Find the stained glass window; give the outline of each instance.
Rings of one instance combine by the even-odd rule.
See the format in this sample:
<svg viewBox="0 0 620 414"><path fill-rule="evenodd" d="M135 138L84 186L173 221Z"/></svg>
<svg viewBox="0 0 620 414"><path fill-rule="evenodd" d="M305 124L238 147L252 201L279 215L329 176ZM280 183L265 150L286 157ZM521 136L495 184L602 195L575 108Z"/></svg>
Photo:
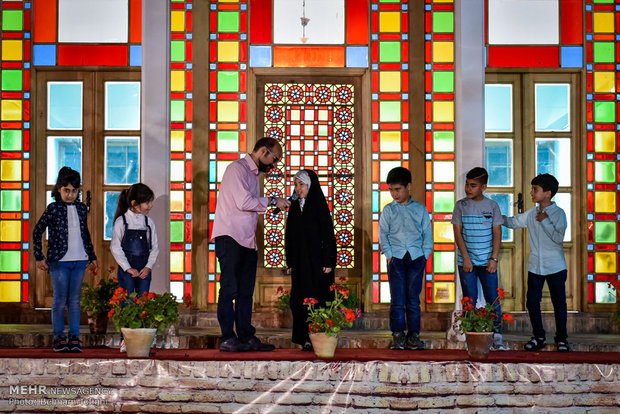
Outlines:
<svg viewBox="0 0 620 414"><path fill-rule="evenodd" d="M301 169L311 169L316 172L331 211L337 243L337 267L354 268L354 199L355 175L354 160L355 156L354 101L354 89L352 85L340 84L265 84L265 128L264 135L278 140L286 151L284 163L285 171L274 170L267 176L264 187L266 196L288 197L294 190L293 176ZM284 236L284 214L273 215L270 208L265 215L264 237L265 243L264 266L280 268L285 265Z"/></svg>

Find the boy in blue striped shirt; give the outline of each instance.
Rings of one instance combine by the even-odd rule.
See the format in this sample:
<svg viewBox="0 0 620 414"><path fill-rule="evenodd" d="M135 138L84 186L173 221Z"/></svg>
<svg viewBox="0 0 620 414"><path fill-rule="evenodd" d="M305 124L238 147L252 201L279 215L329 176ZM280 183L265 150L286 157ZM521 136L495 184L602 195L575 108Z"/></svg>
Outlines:
<svg viewBox="0 0 620 414"><path fill-rule="evenodd" d="M503 220L498 204L494 201L484 196L488 180L488 172L483 167L475 167L467 173L465 188L466 198L461 199L455 204L452 221L457 248L457 261L460 281L464 297L471 298L475 307L478 296L477 280L480 280L484 296L487 303L494 303L498 296L498 281L497 268L501 237L501 227ZM494 327L494 336L492 349L501 350L506 349L502 341L501 328L502 314L500 304L498 300L495 304L497 315Z"/></svg>
<svg viewBox="0 0 620 414"><path fill-rule="evenodd" d="M406 168L396 167L389 172L386 180L392 197L395 200L384 207L379 222L379 242L383 253L387 260L389 285L391 298L390 313L390 327L393 339L390 349L424 350L426 346L419 336L421 325L420 295L423 284L426 263L433 249L433 239L429 213L424 205L413 200L410 194L411 174Z"/></svg>

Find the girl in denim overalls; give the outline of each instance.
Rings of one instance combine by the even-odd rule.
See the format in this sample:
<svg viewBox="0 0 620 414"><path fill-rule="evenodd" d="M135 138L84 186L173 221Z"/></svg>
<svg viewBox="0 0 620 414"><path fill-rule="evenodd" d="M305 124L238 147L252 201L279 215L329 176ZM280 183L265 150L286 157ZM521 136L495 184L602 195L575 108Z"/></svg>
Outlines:
<svg viewBox="0 0 620 414"><path fill-rule="evenodd" d="M114 220L113 233L110 248L113 255L118 264L118 281L120 286L130 294L136 292L139 297L149 291L151 279L151 271L157 258L159 251L157 236L154 223L147 215L151 209L154 196L153 192L146 184L138 183L132 185L129 189L123 190L120 195Z"/></svg>

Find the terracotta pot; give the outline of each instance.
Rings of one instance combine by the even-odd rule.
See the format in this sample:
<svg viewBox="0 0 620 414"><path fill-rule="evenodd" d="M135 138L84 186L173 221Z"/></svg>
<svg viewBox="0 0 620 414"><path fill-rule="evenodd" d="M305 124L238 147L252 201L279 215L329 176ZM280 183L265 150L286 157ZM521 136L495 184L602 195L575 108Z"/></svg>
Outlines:
<svg viewBox="0 0 620 414"><path fill-rule="evenodd" d="M310 333L309 335L315 353L317 357L324 358L333 358L334 356L338 341L338 336L330 336L323 333Z"/></svg>
<svg viewBox="0 0 620 414"><path fill-rule="evenodd" d="M151 347L157 331L155 328L139 328L135 329L127 328L121 328L122 333L125 341L127 354L128 357L148 357L150 352Z"/></svg>
<svg viewBox="0 0 620 414"><path fill-rule="evenodd" d="M87 312L89 329L91 334L107 334L108 317L106 313L97 314L95 315L90 312Z"/></svg>
<svg viewBox="0 0 620 414"><path fill-rule="evenodd" d="M475 359L479 360L483 359L487 359L489 354L490 349L493 339L493 332L466 332L465 334L466 338L468 353L471 359Z"/></svg>

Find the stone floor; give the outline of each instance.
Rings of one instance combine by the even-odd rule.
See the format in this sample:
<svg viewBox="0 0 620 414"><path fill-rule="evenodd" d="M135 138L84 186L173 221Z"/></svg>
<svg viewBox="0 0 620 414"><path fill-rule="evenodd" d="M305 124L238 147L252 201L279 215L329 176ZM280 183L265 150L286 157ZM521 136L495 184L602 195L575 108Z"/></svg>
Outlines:
<svg viewBox="0 0 620 414"><path fill-rule="evenodd" d="M11 324L0 324L0 347L52 347L52 332L51 325ZM158 336L157 348L178 348L185 349L208 348L218 348L220 329L216 327L180 327L176 336ZM344 330L340 336L339 347L344 348L387 348L391 340L391 332L384 330ZM573 334L568 337L574 351L608 352L620 352L620 335L614 334ZM82 325L80 330L83 343L87 347L98 347L102 346L113 347L118 346L120 336L111 325L106 335L91 335L87 325ZM279 348L292 348L296 346L290 342L290 329L277 329L259 328L256 335L262 340L273 344ZM448 342L444 331L423 331L420 336L426 343L428 349L464 349L464 342ZM530 337L528 334L506 332L504 336L504 343L509 349L520 350ZM554 350L553 338L551 334L548 338L551 342L544 350Z"/></svg>

